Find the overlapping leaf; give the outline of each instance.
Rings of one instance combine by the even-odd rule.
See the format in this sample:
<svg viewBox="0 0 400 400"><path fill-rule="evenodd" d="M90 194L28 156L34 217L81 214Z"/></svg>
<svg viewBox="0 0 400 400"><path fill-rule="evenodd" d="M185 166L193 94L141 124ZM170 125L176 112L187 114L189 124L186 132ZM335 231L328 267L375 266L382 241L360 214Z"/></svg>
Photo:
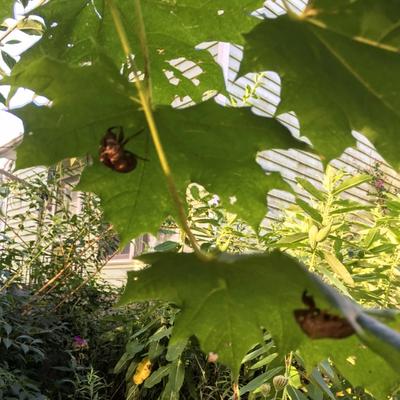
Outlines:
<svg viewBox="0 0 400 400"><path fill-rule="evenodd" d="M12 7L14 3L14 1L12 0L0 0L0 24L7 18L12 17Z"/></svg>
<svg viewBox="0 0 400 400"><path fill-rule="evenodd" d="M317 365L321 360L321 355L324 354L329 357L333 361L335 366L351 383L355 387L359 386L367 389L378 400L384 400L398 388L400 384L400 378L397 372L392 368L378 355L373 353L355 337L351 337L340 341L339 345L336 340L325 339L318 341L305 341L302 345L301 353L304 358L305 362L311 366ZM377 377L377 371L379 371L379 377Z"/></svg>
<svg viewBox="0 0 400 400"><path fill-rule="evenodd" d="M266 20L246 36L244 70L255 71L274 70L280 74L282 81L282 99L277 112L295 111L300 121L302 133L309 137L317 149L328 158L336 157L348 146L352 144L351 129L358 130L368 137L382 154L396 166L400 165L397 148L392 144L397 142L400 123L400 79L398 74L400 63L398 24L400 16L398 1L378 0L374 1L346 0L331 2L324 0L315 0L301 17L284 16L273 20Z"/></svg>
<svg viewBox="0 0 400 400"><path fill-rule="evenodd" d="M221 90L224 84L220 69L207 51L195 50L196 46L204 42L219 41L243 42L240 32L248 30L259 21L249 16L250 12L262 4L262 0L221 0L212 2L193 0L178 1L150 0L141 2L145 35L144 40L139 33L141 24L138 22L134 2L116 0L115 4L119 7L130 43L136 55L135 59L139 69L150 73L154 101L158 104L170 104L176 94L182 98L188 95L196 102L201 100L204 93L210 90ZM119 69L126 61L115 29L107 0L53 0L37 11L47 23L47 30L41 43L27 53L18 69L23 67L44 54L64 60L74 64L92 61L93 51L98 46L104 46ZM173 67L169 61L183 57L198 66L200 74L194 82L189 77L185 77L179 69ZM175 84L171 85L167 76L169 72L175 79ZM147 56L150 64L146 67L144 60Z"/></svg>
<svg viewBox="0 0 400 400"><path fill-rule="evenodd" d="M307 12L311 14L315 22L321 22L326 25L327 29L352 37L356 41L364 42L383 47L387 45L398 49L400 42L400 31L398 23L400 18L400 9L398 0L338 0L333 2L330 0L314 0L311 6ZM340 24L337 23L340 18Z"/></svg>
<svg viewBox="0 0 400 400"><path fill-rule="evenodd" d="M16 112L25 122L27 135L18 151L17 168L24 168L35 165L50 165L64 158L91 155L94 163L83 175L79 189L94 192L100 195L106 215L115 226L124 241L145 232L156 232L162 221L174 212L147 129L126 147L149 161L139 161L138 168L127 174L116 173L98 161L99 143L108 128L114 126L124 126L127 136L147 126L135 98L136 93L107 59L103 57L97 61L96 65L83 67L69 67L64 63L44 57L30 65L30 69L13 75L8 82L20 86L29 87L52 100L51 107L36 107L31 105ZM269 148L284 148L303 145L292 137L288 131L275 121L255 116L249 110L224 108L211 101L183 110L175 110L170 107L160 107L155 110L155 116L180 192L184 194L189 182L198 182L211 192L220 195L224 205L256 228L266 213L265 202L266 193L280 182L275 174L267 177L255 161L256 152Z"/></svg>
<svg viewBox="0 0 400 400"><path fill-rule="evenodd" d="M170 343L181 343L194 334L199 340L203 351L217 353L220 361L232 368L234 375L238 373L241 361L250 347L262 340L262 327L270 331L281 352L299 348L310 353L309 365L333 355L337 358L341 372L355 380L355 384L362 383L369 388L386 390L377 394L383 396L400 383L400 377L377 355L364 346L372 344L371 337L379 345L373 350L385 357L395 368L399 368L400 342L400 333L395 333L368 316L354 304L316 279L291 258L280 253L252 256L226 256L207 262L202 262L193 254L156 253L143 256L142 260L152 265L141 272L129 272L128 284L121 300L121 304L153 298L174 303L182 310L177 315ZM304 289L312 294L318 307L339 313L327 304L327 300L343 313L357 330L364 345L353 336L343 340L318 340L312 342L304 335L294 319L294 309L304 309L301 299ZM368 374L377 367L382 367L388 378L382 383L370 382L361 376L366 370ZM390 346L393 357L381 351L389 337L394 338ZM357 367L357 372L352 364L346 361L350 356ZM381 331L371 329L372 324L376 325ZM362 322L365 318L369 320L369 325Z"/></svg>

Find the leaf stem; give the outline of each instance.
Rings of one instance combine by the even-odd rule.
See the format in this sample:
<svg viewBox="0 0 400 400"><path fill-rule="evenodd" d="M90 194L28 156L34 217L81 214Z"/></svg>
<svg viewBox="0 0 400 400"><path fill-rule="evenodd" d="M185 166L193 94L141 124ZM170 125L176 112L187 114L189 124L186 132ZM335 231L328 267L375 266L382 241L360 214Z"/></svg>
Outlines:
<svg viewBox="0 0 400 400"><path fill-rule="evenodd" d="M190 229L186 216L185 210L177 189L167 157L163 147L161 141L148 94L145 88L143 88L133 57L133 53L124 27L121 18L120 14L113 0L107 0L109 5L115 27L124 52L129 64L128 66L134 74L134 83L136 86L146 119L155 149L158 156L161 167L166 179L169 192L176 207L181 225L191 244L196 254L204 260L209 260L210 256L201 251L196 239ZM140 4L138 1L136 6L140 8ZM138 17L142 18L141 11ZM144 26L142 28L144 35Z"/></svg>
<svg viewBox="0 0 400 400"><path fill-rule="evenodd" d="M152 97L151 75L150 73L150 59L148 50L146 33L144 24L144 20L140 3L140 0L134 0L135 13L136 13L138 25L138 35L143 56L144 60L144 73L147 86L146 87L146 91L148 98L149 105L150 103L151 105Z"/></svg>
<svg viewBox="0 0 400 400"><path fill-rule="evenodd" d="M25 21L27 20L29 16L25 16L18 20L19 19L17 19L14 24L9 27L4 33L4 34L0 36L0 42L1 42L15 30L19 27L20 23ZM45 1L46 0L41 0L35 7L30 10L31 11L35 10L37 8L41 7Z"/></svg>
<svg viewBox="0 0 400 400"><path fill-rule="evenodd" d="M233 384L233 399L236 400L240 400L240 392L238 382L238 380L236 380Z"/></svg>
<svg viewBox="0 0 400 400"><path fill-rule="evenodd" d="M288 378L288 383L283 390L282 399L285 400L288 398L288 394L287 389L291 375L292 362L293 356L293 351L291 351L285 361L285 369L286 367L285 373L285 377Z"/></svg>
<svg viewBox="0 0 400 400"><path fill-rule="evenodd" d="M27 18L26 16L19 20L16 20L14 24L9 27L0 37L0 43L6 38L14 31L17 29L21 21L25 21Z"/></svg>

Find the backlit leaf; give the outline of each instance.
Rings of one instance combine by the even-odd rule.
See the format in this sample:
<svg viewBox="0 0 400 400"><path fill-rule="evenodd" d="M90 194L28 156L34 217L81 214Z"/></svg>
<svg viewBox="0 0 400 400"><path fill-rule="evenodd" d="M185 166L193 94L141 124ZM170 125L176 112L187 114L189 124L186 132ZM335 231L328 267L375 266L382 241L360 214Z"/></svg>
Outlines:
<svg viewBox="0 0 400 400"><path fill-rule="evenodd" d="M183 342L193 335L197 337L204 353L218 353L218 360L232 368L236 377L243 358L250 348L262 341L262 327L266 328L271 334L277 345L277 350L282 354L289 349L306 348L310 341L296 323L293 313L295 309L305 308L301 301L302 293L306 290L313 295L317 307L326 310L330 308L324 296L345 315L349 322L354 326L363 342L373 347L376 352L384 357L395 367L399 364L400 344L400 333L396 333L365 314L359 307L316 279L291 258L279 253L274 253L269 255L235 256L223 255L219 258L205 263L192 254L153 253L142 257L143 261L153 265L141 272L130 272L127 286L120 302L122 304L150 299L157 299L173 303L182 310L177 314L170 343ZM331 341L333 349L324 348L315 354L319 361L325 359L334 351L340 351L342 341L356 340L351 337L346 339ZM380 358L374 354L363 345L364 350L380 362ZM392 337L391 344L384 344L388 337ZM187 282L196 282L196 286L189 286ZM364 361L357 366L362 371ZM385 346L393 353L384 351ZM339 313L332 309L332 313ZM346 374L345 367L342 374Z"/></svg>
<svg viewBox="0 0 400 400"><path fill-rule="evenodd" d="M114 0L115 5L119 8L129 40L135 54L135 60L139 70L147 72L144 63L144 52L149 59L149 69L153 99L156 104L170 104L175 95L182 98L188 95L195 101L200 101L207 90L221 90L224 85L222 72L209 53L204 50L195 50L196 46L204 42L223 41L232 41L241 45L243 39L240 33L249 30L260 21L249 14L262 4L263 0L220 0L211 2L204 0L187 0L181 1L148 0L140 2L144 23L146 49L143 53L140 26L136 16L137 13L133 1ZM118 69L127 62L118 38L107 0L52 0L33 13L38 14L48 23L44 39L26 54L17 70L24 68L26 64L36 60L44 54L77 65L83 62L91 62L98 46L104 46ZM200 73L196 78L199 82L195 83L181 74L170 62L183 57L196 65ZM179 82L170 84L167 74L172 73Z"/></svg>
<svg viewBox="0 0 400 400"><path fill-rule="evenodd" d="M346 267L331 253L325 251L323 252L325 260L332 269L346 284L350 286L354 286L354 281L351 275L348 271Z"/></svg>
<svg viewBox="0 0 400 400"><path fill-rule="evenodd" d="M79 185L78 190L96 192L101 198L106 216L118 231L123 242L146 232L156 232L162 222L175 212L147 128L143 133L127 144L126 148L149 161L139 161L136 170L126 174L116 173L99 162L98 155L100 141L110 126L123 126L127 137L147 126L135 100L136 92L105 57L100 58L94 66L70 67L64 63L44 57L31 65L30 69L15 74L8 80L15 85L29 87L52 100L52 107L38 107L30 105L15 112L25 121L28 134L18 150L17 168L24 168L36 165L50 165L65 158L91 156L94 165L85 170ZM247 109L224 108L210 101L182 110L159 106L155 111L155 117L174 175L179 191L184 194L189 183L196 182L204 186L208 191L219 195L225 207L256 228L266 214L265 200L267 192L283 182L278 173L266 175L255 160L257 152L270 148L304 147L302 143L293 138L288 130L275 121L256 116Z"/></svg>
<svg viewBox="0 0 400 400"><path fill-rule="evenodd" d="M342 0L338 1L314 0L301 17L283 16L273 20L267 20L255 27L251 33L245 35L244 63L243 72L271 70L276 71L282 78L282 100L278 108L278 114L294 110L299 120L302 134L310 138L316 149L328 159L339 156L345 148L355 143L350 130L357 130L369 138L381 154L396 166L400 165L397 148L393 143L397 143L400 120L400 79L398 73L400 66L398 23L400 17L398 2L393 0Z"/></svg>

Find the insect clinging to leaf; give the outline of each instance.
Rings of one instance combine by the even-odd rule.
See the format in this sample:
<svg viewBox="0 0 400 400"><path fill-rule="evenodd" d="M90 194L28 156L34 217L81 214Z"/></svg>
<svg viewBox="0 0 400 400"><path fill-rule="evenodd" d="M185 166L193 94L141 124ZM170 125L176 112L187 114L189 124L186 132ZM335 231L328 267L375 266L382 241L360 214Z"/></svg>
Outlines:
<svg viewBox="0 0 400 400"><path fill-rule="evenodd" d="M307 290L303 293L302 300L303 302L309 309L298 309L294 310L294 314L296 321L306 335L313 339L327 338L340 339L345 338L355 333L355 330L348 320L342 317L335 315L329 313L316 307L315 302L312 296L307 294Z"/></svg>
<svg viewBox="0 0 400 400"><path fill-rule="evenodd" d="M133 171L137 166L138 160L148 161L147 159L143 158L132 152L125 149L125 145L133 138L143 132L143 129L139 131L129 138L125 138L123 128L122 126L114 126L109 128L108 128L100 143L99 154L99 160L106 166L117 172L126 173ZM114 133L115 128L119 130L118 134Z"/></svg>

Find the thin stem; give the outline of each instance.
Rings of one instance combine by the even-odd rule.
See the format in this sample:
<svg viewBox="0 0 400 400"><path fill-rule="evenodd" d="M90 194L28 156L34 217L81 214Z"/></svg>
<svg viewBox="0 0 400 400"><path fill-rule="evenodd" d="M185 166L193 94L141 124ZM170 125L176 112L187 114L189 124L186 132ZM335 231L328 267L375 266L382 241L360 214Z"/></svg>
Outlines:
<svg viewBox="0 0 400 400"><path fill-rule="evenodd" d="M48 245L42 248L34 255L26 266L22 266L10 279L9 278L1 288L0 286L0 292L1 292L12 284L18 277L19 276L25 272L29 271L29 269L33 263L35 261L50 247L50 243Z"/></svg>
<svg viewBox="0 0 400 400"><path fill-rule="evenodd" d="M185 210L173 178L171 169L165 153L154 117L151 105L149 101L149 97L142 85L138 75L137 68L135 68L135 63L132 57L133 52L131 48L118 10L115 5L113 0L108 0L109 5L115 27L124 52L129 64L128 66L132 71L135 77L134 82L136 86L146 119L155 149L158 156L161 167L166 179L169 192L176 207L181 225L190 241L193 248L200 258L208 261L211 257L201 251L196 239L191 231L186 217Z"/></svg>
<svg viewBox="0 0 400 400"><path fill-rule="evenodd" d="M14 31L17 29L21 21L25 21L27 18L28 17L23 17L22 19L18 20L16 20L14 24L9 27L0 37L0 43L5 39Z"/></svg>
<svg viewBox="0 0 400 400"><path fill-rule="evenodd" d="M25 16L20 19L15 21L15 23L8 28L4 33L4 34L0 36L0 43L15 30L17 29L21 22L25 21L27 20L29 16ZM35 7L30 10L30 12L31 12L37 8L41 7L46 0L41 0Z"/></svg>
<svg viewBox="0 0 400 400"><path fill-rule="evenodd" d="M285 370L285 377L289 379L290 379L290 375L292 366L293 352L291 351L285 361L286 361ZM282 398L284 400L286 400L288 397L287 389L288 385L286 385L283 391Z"/></svg>
<svg viewBox="0 0 400 400"><path fill-rule="evenodd" d="M233 399L236 400L240 400L240 395L239 386L237 380L233 383Z"/></svg>
<svg viewBox="0 0 400 400"><path fill-rule="evenodd" d="M79 238L82 232L83 234L83 229L79 232L79 237L75 241L69 252L67 258L67 262L62 270L61 270L54 276L43 286L34 294L39 295L50 285L54 282L57 281L60 276L69 269L74 266L72 261L69 261L72 251L76 249L76 242ZM100 239L108 233L112 231L112 227L110 225L106 230L101 232L98 236L87 242L81 250L80 252L76 253L77 256L81 256L88 253L88 251L92 248L93 244L98 243ZM46 295L54 289L55 289L60 282L57 282L43 294ZM111 258L107 257L107 262Z"/></svg>
<svg viewBox="0 0 400 400"><path fill-rule="evenodd" d="M146 92L148 97L148 101L151 105L152 93L151 84L150 63L150 59L148 50L147 41L144 23L144 20L140 3L140 0L134 0L135 12L137 17L138 27L138 35L143 56L144 60L144 72L145 80L147 84L146 88Z"/></svg>
<svg viewBox="0 0 400 400"><path fill-rule="evenodd" d="M5 170L0 168L0 175L4 175L5 176L11 180L19 183L34 190L35 191L39 191L39 188L35 187L37 186L32 185L29 183L20 178Z"/></svg>
<svg viewBox="0 0 400 400"><path fill-rule="evenodd" d="M55 310L59 309L59 307L63 304L75 294L83 287L92 279L102 271L102 270L113 257L117 254L118 254L118 249L108 256L101 266L95 268L95 271L90 275L89 273L88 275L84 281L83 281L74 289L63 298L60 303L58 303L54 309Z"/></svg>

